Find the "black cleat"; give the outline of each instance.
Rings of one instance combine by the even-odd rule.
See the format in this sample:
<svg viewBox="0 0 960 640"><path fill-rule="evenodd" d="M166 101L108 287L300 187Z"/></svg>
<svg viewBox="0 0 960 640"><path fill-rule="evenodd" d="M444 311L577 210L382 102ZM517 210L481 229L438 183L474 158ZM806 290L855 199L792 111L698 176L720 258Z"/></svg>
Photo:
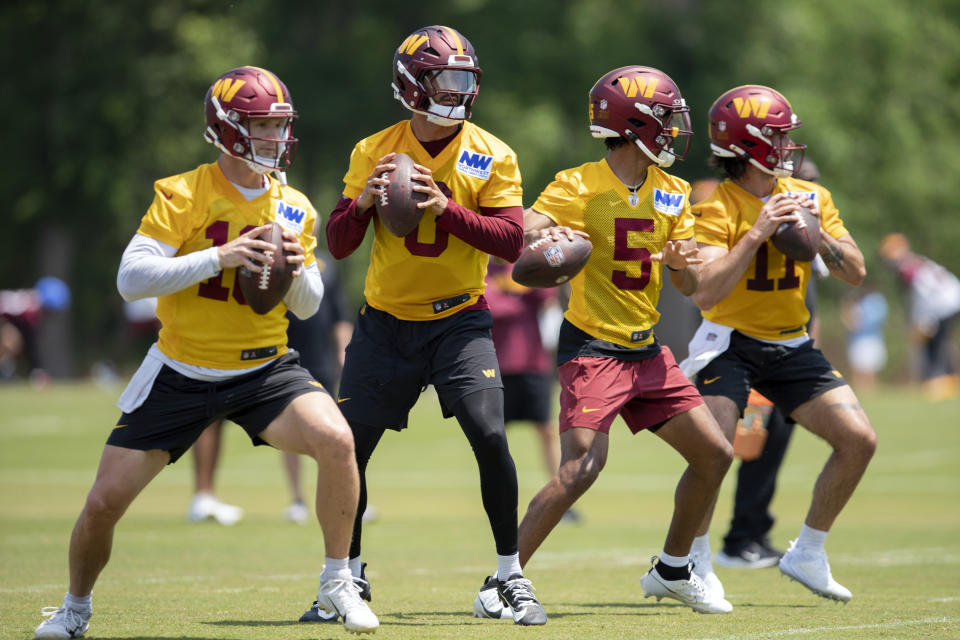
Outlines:
<svg viewBox="0 0 960 640"><path fill-rule="evenodd" d="M512 611L515 624L524 625L544 625L547 620L547 615L543 607L534 594L531 582L519 574L514 574L505 581L498 581L497 589L501 599Z"/></svg>

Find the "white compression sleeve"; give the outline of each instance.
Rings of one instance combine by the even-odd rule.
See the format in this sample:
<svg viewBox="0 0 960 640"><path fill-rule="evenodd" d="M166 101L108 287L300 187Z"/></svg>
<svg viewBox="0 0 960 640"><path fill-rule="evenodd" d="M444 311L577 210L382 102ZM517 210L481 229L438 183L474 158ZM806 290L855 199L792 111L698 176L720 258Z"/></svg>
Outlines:
<svg viewBox="0 0 960 640"><path fill-rule="evenodd" d="M324 287L319 269L316 262L308 268L303 268L299 277L293 279L293 283L283 300L288 309L301 319L305 319L313 315L318 310L324 291Z"/></svg>
<svg viewBox="0 0 960 640"><path fill-rule="evenodd" d="M129 243L122 256L117 278L117 287L124 300L131 301L148 297L155 297L172 294L216 275L221 271L216 247L176 257L177 248L140 234L136 234Z"/></svg>

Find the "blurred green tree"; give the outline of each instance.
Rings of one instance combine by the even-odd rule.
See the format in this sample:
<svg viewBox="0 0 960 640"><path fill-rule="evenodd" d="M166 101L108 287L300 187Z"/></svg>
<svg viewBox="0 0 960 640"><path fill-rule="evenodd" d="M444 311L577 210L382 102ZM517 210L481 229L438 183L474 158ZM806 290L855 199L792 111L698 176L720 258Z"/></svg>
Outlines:
<svg viewBox="0 0 960 640"><path fill-rule="evenodd" d="M518 151L528 206L556 171L603 155L602 144L589 138L586 121L586 95L595 80L611 68L629 63L660 67L677 81L691 107L696 136L687 160L673 170L690 181L711 174L705 117L712 100L729 87L750 83L769 84L786 94L805 124L796 137L807 145L874 272L874 247L882 234L896 229L908 234L919 251L960 272L960 228L954 208L960 199L960 183L952 175L960 166L960 4L947 0L906 5L896 0L807 0L798 4L757 0L653 0L631 3L608 0L452 0L411 6L377 0L359 5L298 0L282 3L226 3L213 0L169 0L163 3L62 0L56 3L14 0L0 7L0 29L7 72L0 93L9 111L4 138L9 147L0 186L7 208L0 246L0 288L26 287L43 275L63 276L74 290L72 315L53 328L65 355L75 352L82 364L99 357L141 357L116 352L123 321L114 281L120 254L151 200L153 180L213 159L216 152L202 140L202 97L213 77L242 63L268 67L286 81L300 114L296 132L302 143L289 180L310 195L322 216L335 205L354 142L407 116L389 89L392 52L407 33L425 24L448 24L461 30L474 43L484 72L475 120ZM368 259L365 246L344 264L348 288L358 302Z"/></svg>

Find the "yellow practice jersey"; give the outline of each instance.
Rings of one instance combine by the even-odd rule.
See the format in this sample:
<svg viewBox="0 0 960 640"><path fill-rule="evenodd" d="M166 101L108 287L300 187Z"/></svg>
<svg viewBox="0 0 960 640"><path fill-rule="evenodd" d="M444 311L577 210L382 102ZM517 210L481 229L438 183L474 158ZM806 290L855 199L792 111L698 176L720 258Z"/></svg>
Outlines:
<svg viewBox="0 0 960 640"><path fill-rule="evenodd" d="M791 260L776 249L769 240L760 247L732 293L708 311L703 312L703 318L735 329L750 336L766 340L784 340L803 336L810 315L804 301L806 288L811 272L811 263ZM697 242L732 249L755 223L764 202L727 179L717 187L711 196L692 207L696 223ZM821 226L835 239L848 234L833 202L829 191L818 184L793 178L779 178L772 194L790 192L811 199L820 213Z"/></svg>
<svg viewBox="0 0 960 640"><path fill-rule="evenodd" d="M158 180L155 184L155 199L141 222L138 233L179 248L177 255L184 255L227 243L246 231L274 220L299 235L308 266L314 262L316 211L302 193L271 178L269 190L249 203L226 178L216 163L202 165L192 171ZM256 366L287 351L285 307L282 303L265 315L257 315L243 300L237 281L235 268L227 268L215 277L158 299L157 314L162 324L158 344L161 351L172 359L192 365L222 369L238 369Z"/></svg>
<svg viewBox="0 0 960 640"><path fill-rule="evenodd" d="M447 232L437 228L435 217L427 213L422 218L416 233L403 238L392 235L374 216L374 240L364 293L367 304L405 320L432 320L448 316L474 303L484 290L484 281L489 255ZM344 178L344 196L353 199L361 193L379 158L391 152L406 153L417 163L431 169L435 182L449 187L453 201L479 214L481 207L522 207L521 177L515 153L503 142L470 122L465 122L459 133L436 158L430 156L413 134L409 121L403 121L357 143L352 153L348 172ZM455 304L436 312L432 303L457 297Z"/></svg>
<svg viewBox="0 0 960 640"><path fill-rule="evenodd" d="M583 270L571 280L571 296L565 318L575 326L596 338L630 348L645 347L654 341L652 329L660 316L656 308L662 283L662 265L651 261L650 256L659 252L668 240L680 240L693 238L693 223L689 203L690 184L653 166L649 166L646 178L635 197L612 171L605 159L560 172L541 194L532 208L545 215L558 224L588 233L594 249Z"/></svg>

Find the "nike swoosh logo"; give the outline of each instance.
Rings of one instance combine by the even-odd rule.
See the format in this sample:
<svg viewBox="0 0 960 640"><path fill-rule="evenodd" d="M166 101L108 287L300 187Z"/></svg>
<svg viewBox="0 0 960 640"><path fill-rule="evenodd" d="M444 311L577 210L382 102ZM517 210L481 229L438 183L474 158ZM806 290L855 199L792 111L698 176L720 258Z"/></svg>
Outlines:
<svg viewBox="0 0 960 640"><path fill-rule="evenodd" d="M338 397L337 400L337 401L338 404L349 400L351 399L348 397L344 398L342 397Z"/></svg>
<svg viewBox="0 0 960 640"><path fill-rule="evenodd" d="M600 408L589 408L583 407L582 410L583 413L587 413L599 411L602 409Z"/></svg>
<svg viewBox="0 0 960 640"><path fill-rule="evenodd" d="M167 200L171 200L173 195L172 193L170 194L168 194L164 192L161 190L161 192L163 195Z"/></svg>
<svg viewBox="0 0 960 640"><path fill-rule="evenodd" d="M126 424L122 424L124 425L116 425L114 428L114 429L118 429L127 427L128 425Z"/></svg>
<svg viewBox="0 0 960 640"><path fill-rule="evenodd" d="M705 379L703 380L703 384L707 385L712 383L720 379L723 376L718 376L714 378Z"/></svg>

